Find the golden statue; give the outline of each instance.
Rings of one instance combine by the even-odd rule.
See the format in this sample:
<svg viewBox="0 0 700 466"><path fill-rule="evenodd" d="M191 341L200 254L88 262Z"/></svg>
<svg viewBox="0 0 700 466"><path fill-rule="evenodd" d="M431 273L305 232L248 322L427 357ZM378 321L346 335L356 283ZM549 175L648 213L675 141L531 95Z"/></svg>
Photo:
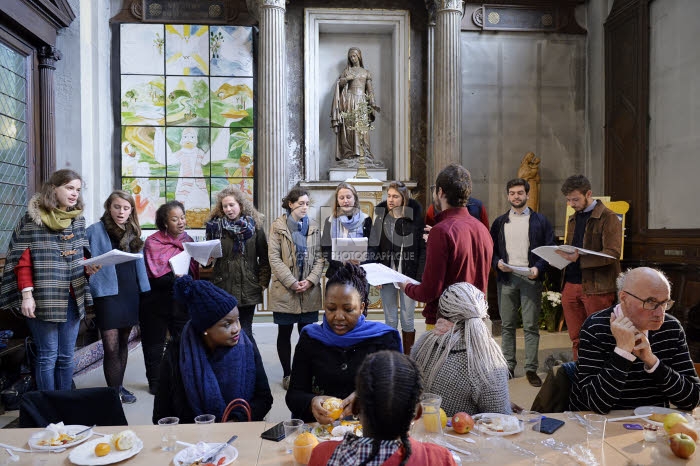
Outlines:
<svg viewBox="0 0 700 466"><path fill-rule="evenodd" d="M529 208L537 212L539 210L540 185L541 181L539 170L540 160L533 152L528 152L523 158L520 166L517 172L517 177L524 179L528 182L530 186L529 199L527 204Z"/></svg>

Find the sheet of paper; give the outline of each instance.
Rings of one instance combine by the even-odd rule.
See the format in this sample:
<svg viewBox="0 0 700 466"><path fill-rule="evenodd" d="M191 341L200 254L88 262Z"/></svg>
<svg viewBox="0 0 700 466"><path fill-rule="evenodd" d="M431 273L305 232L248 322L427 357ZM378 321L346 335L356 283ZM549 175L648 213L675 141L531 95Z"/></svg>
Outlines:
<svg viewBox="0 0 700 466"><path fill-rule="evenodd" d="M418 284L421 283L388 267L382 264L377 263L361 264L361 266L365 269L367 276L367 280L372 286L383 285L390 283L402 283L407 281L413 284Z"/></svg>
<svg viewBox="0 0 700 466"><path fill-rule="evenodd" d="M117 249L114 249L101 255L93 257L89 259L84 259L80 261L80 265L96 265L105 266L114 265L143 258L143 255L139 253L127 253Z"/></svg>
<svg viewBox="0 0 700 466"><path fill-rule="evenodd" d="M587 254L591 254L614 259L614 257L597 251L594 251L576 247L569 245L563 245L561 246L541 246L532 250L532 252L543 258L551 265L559 269L566 267L570 262L555 252L555 251L559 249L567 252L575 250L578 250L579 254L583 255Z"/></svg>
<svg viewBox="0 0 700 466"><path fill-rule="evenodd" d="M169 262L173 271L176 276L183 276L187 274L189 270L190 262L191 258L190 254L186 251L182 251L182 252L172 257Z"/></svg>
<svg viewBox="0 0 700 466"><path fill-rule="evenodd" d="M368 238L363 237L361 238L337 238L332 240L332 259L344 263L351 260L362 262L367 261L367 256Z"/></svg>
<svg viewBox="0 0 700 466"><path fill-rule="evenodd" d="M214 240L197 242L187 242L183 243L184 249L189 255L202 265L207 265L210 257L217 258L222 257L221 241L218 239Z"/></svg>
<svg viewBox="0 0 700 466"><path fill-rule="evenodd" d="M530 275L530 269L529 267L517 266L510 265L506 263L502 263L506 266L512 269L512 272L521 275L526 276L526 277Z"/></svg>

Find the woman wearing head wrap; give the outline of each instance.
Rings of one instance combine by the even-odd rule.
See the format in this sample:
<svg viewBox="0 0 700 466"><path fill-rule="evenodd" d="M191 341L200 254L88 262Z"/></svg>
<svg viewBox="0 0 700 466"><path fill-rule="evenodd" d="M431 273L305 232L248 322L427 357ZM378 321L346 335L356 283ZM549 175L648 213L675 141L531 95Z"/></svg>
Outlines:
<svg viewBox="0 0 700 466"><path fill-rule="evenodd" d="M486 412L510 414L511 410L508 388L508 366L499 346L492 337L484 321L488 316L488 306L483 293L471 284L462 282L452 285L443 292L439 302L440 316L434 329L422 335L414 346L411 355L423 372L426 391L440 395L442 399L442 407L449 417L460 411L471 414Z"/></svg>
<svg viewBox="0 0 700 466"><path fill-rule="evenodd" d="M195 281L188 275L176 280L174 289L175 298L187 306L190 319L184 327L180 340L171 340L162 361L159 388L154 401L153 423L166 416L177 416L181 423L192 423L195 417L202 414L213 414L219 422L226 407L230 401L241 397L250 404L252 421L261 421L271 408L273 399L258 349L240 328L236 298L207 281ZM247 420L243 411L233 410L232 419L238 421Z"/></svg>

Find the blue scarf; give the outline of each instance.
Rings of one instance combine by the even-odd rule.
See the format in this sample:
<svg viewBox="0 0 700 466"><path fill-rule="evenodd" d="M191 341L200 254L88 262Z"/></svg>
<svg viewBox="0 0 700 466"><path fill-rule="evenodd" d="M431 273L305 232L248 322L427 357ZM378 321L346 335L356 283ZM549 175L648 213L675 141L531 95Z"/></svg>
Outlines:
<svg viewBox="0 0 700 466"><path fill-rule="evenodd" d="M242 253L245 249L245 242L252 237L255 232L256 226L254 219L250 216L241 216L235 220L231 220L227 217L223 217L215 219L206 223L206 236L210 239L222 239L224 230L229 232L233 240L233 249L234 253Z"/></svg>
<svg viewBox="0 0 700 466"><path fill-rule="evenodd" d="M242 398L250 402L254 394L256 378L256 371L254 349L253 345L245 333L241 332L238 344L233 347L221 347L216 349L213 354L209 355L205 346L200 337L188 321L182 332L179 361L182 379L188 401L195 415L206 414L214 414L219 422L228 403L233 399Z"/></svg>
<svg viewBox="0 0 700 466"><path fill-rule="evenodd" d="M381 336L385 334L389 333L393 336L399 351L403 351L399 331L383 323L367 320L364 315L361 315L355 327L344 335L337 335L330 327L324 314L322 325L308 325L303 328L302 333L307 333L309 337L331 347L347 348L363 342L369 339Z"/></svg>
<svg viewBox="0 0 700 466"><path fill-rule="evenodd" d="M301 280L305 277L303 276L305 259L307 251L307 238L309 227L309 221L308 216L303 217L300 221L296 221L290 213L287 219L287 226L292 235L292 239L295 245L297 266L299 271L299 275L298 280Z"/></svg>
<svg viewBox="0 0 700 466"><path fill-rule="evenodd" d="M339 231L341 230L341 226L348 230L348 238L363 238L363 231L364 221L368 216L358 209L353 215L349 217L345 215L330 218L331 226L331 238L335 239L343 236L339 236Z"/></svg>

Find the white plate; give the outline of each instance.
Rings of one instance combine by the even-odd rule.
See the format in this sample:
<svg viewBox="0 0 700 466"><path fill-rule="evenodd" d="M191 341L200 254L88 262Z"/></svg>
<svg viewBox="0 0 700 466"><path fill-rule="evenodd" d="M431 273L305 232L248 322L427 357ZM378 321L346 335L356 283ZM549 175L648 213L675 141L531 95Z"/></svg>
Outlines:
<svg viewBox="0 0 700 466"><path fill-rule="evenodd" d="M69 458L72 463L81 466L92 466L105 465L119 462L132 457L139 453L143 448L143 443L141 439L136 438L133 447L128 450L116 450L112 445L112 450L107 455L100 457L96 456L94 451L97 444L102 443L109 443L109 437L100 437L94 439L89 442L83 444L71 451Z"/></svg>
<svg viewBox="0 0 700 466"><path fill-rule="evenodd" d="M73 447L85 441L93 435L92 428L71 442L64 444L55 446L41 445L38 442L40 441L44 431L34 433L29 439L28 443L31 448L37 450L43 450L50 451L60 449ZM88 428L88 426L80 425L66 425L64 428L66 434L72 435Z"/></svg>
<svg viewBox="0 0 700 466"><path fill-rule="evenodd" d="M478 429L482 432L488 435L497 436L507 436L516 434L522 432L523 428L522 423L518 421L517 417L510 415L506 415L498 413L481 413L473 416L473 420L477 421L481 419L489 418L497 421L499 419L503 420L508 419L512 422L512 419L516 421L518 426L516 430L499 432L486 428L482 429Z"/></svg>
<svg viewBox="0 0 700 466"><path fill-rule="evenodd" d="M689 414L673 409L663 407L653 406L643 406L635 408L634 413L636 415L659 414L663 414L678 413L682 415L692 422L693 418ZM646 421L650 424L658 426L663 426L663 422L658 422L647 418Z"/></svg>
<svg viewBox="0 0 700 466"><path fill-rule="evenodd" d="M223 463L219 466L229 465L238 458L238 450L231 445L228 445L222 452L217 455L212 463L217 464L221 457L226 457L227 461ZM173 464L176 466L188 466L192 463L187 458L192 458L193 454L191 453L196 447L192 446L178 452L173 459ZM222 445L222 443L207 443L207 451L211 451L213 449ZM192 459L197 459L196 457Z"/></svg>

